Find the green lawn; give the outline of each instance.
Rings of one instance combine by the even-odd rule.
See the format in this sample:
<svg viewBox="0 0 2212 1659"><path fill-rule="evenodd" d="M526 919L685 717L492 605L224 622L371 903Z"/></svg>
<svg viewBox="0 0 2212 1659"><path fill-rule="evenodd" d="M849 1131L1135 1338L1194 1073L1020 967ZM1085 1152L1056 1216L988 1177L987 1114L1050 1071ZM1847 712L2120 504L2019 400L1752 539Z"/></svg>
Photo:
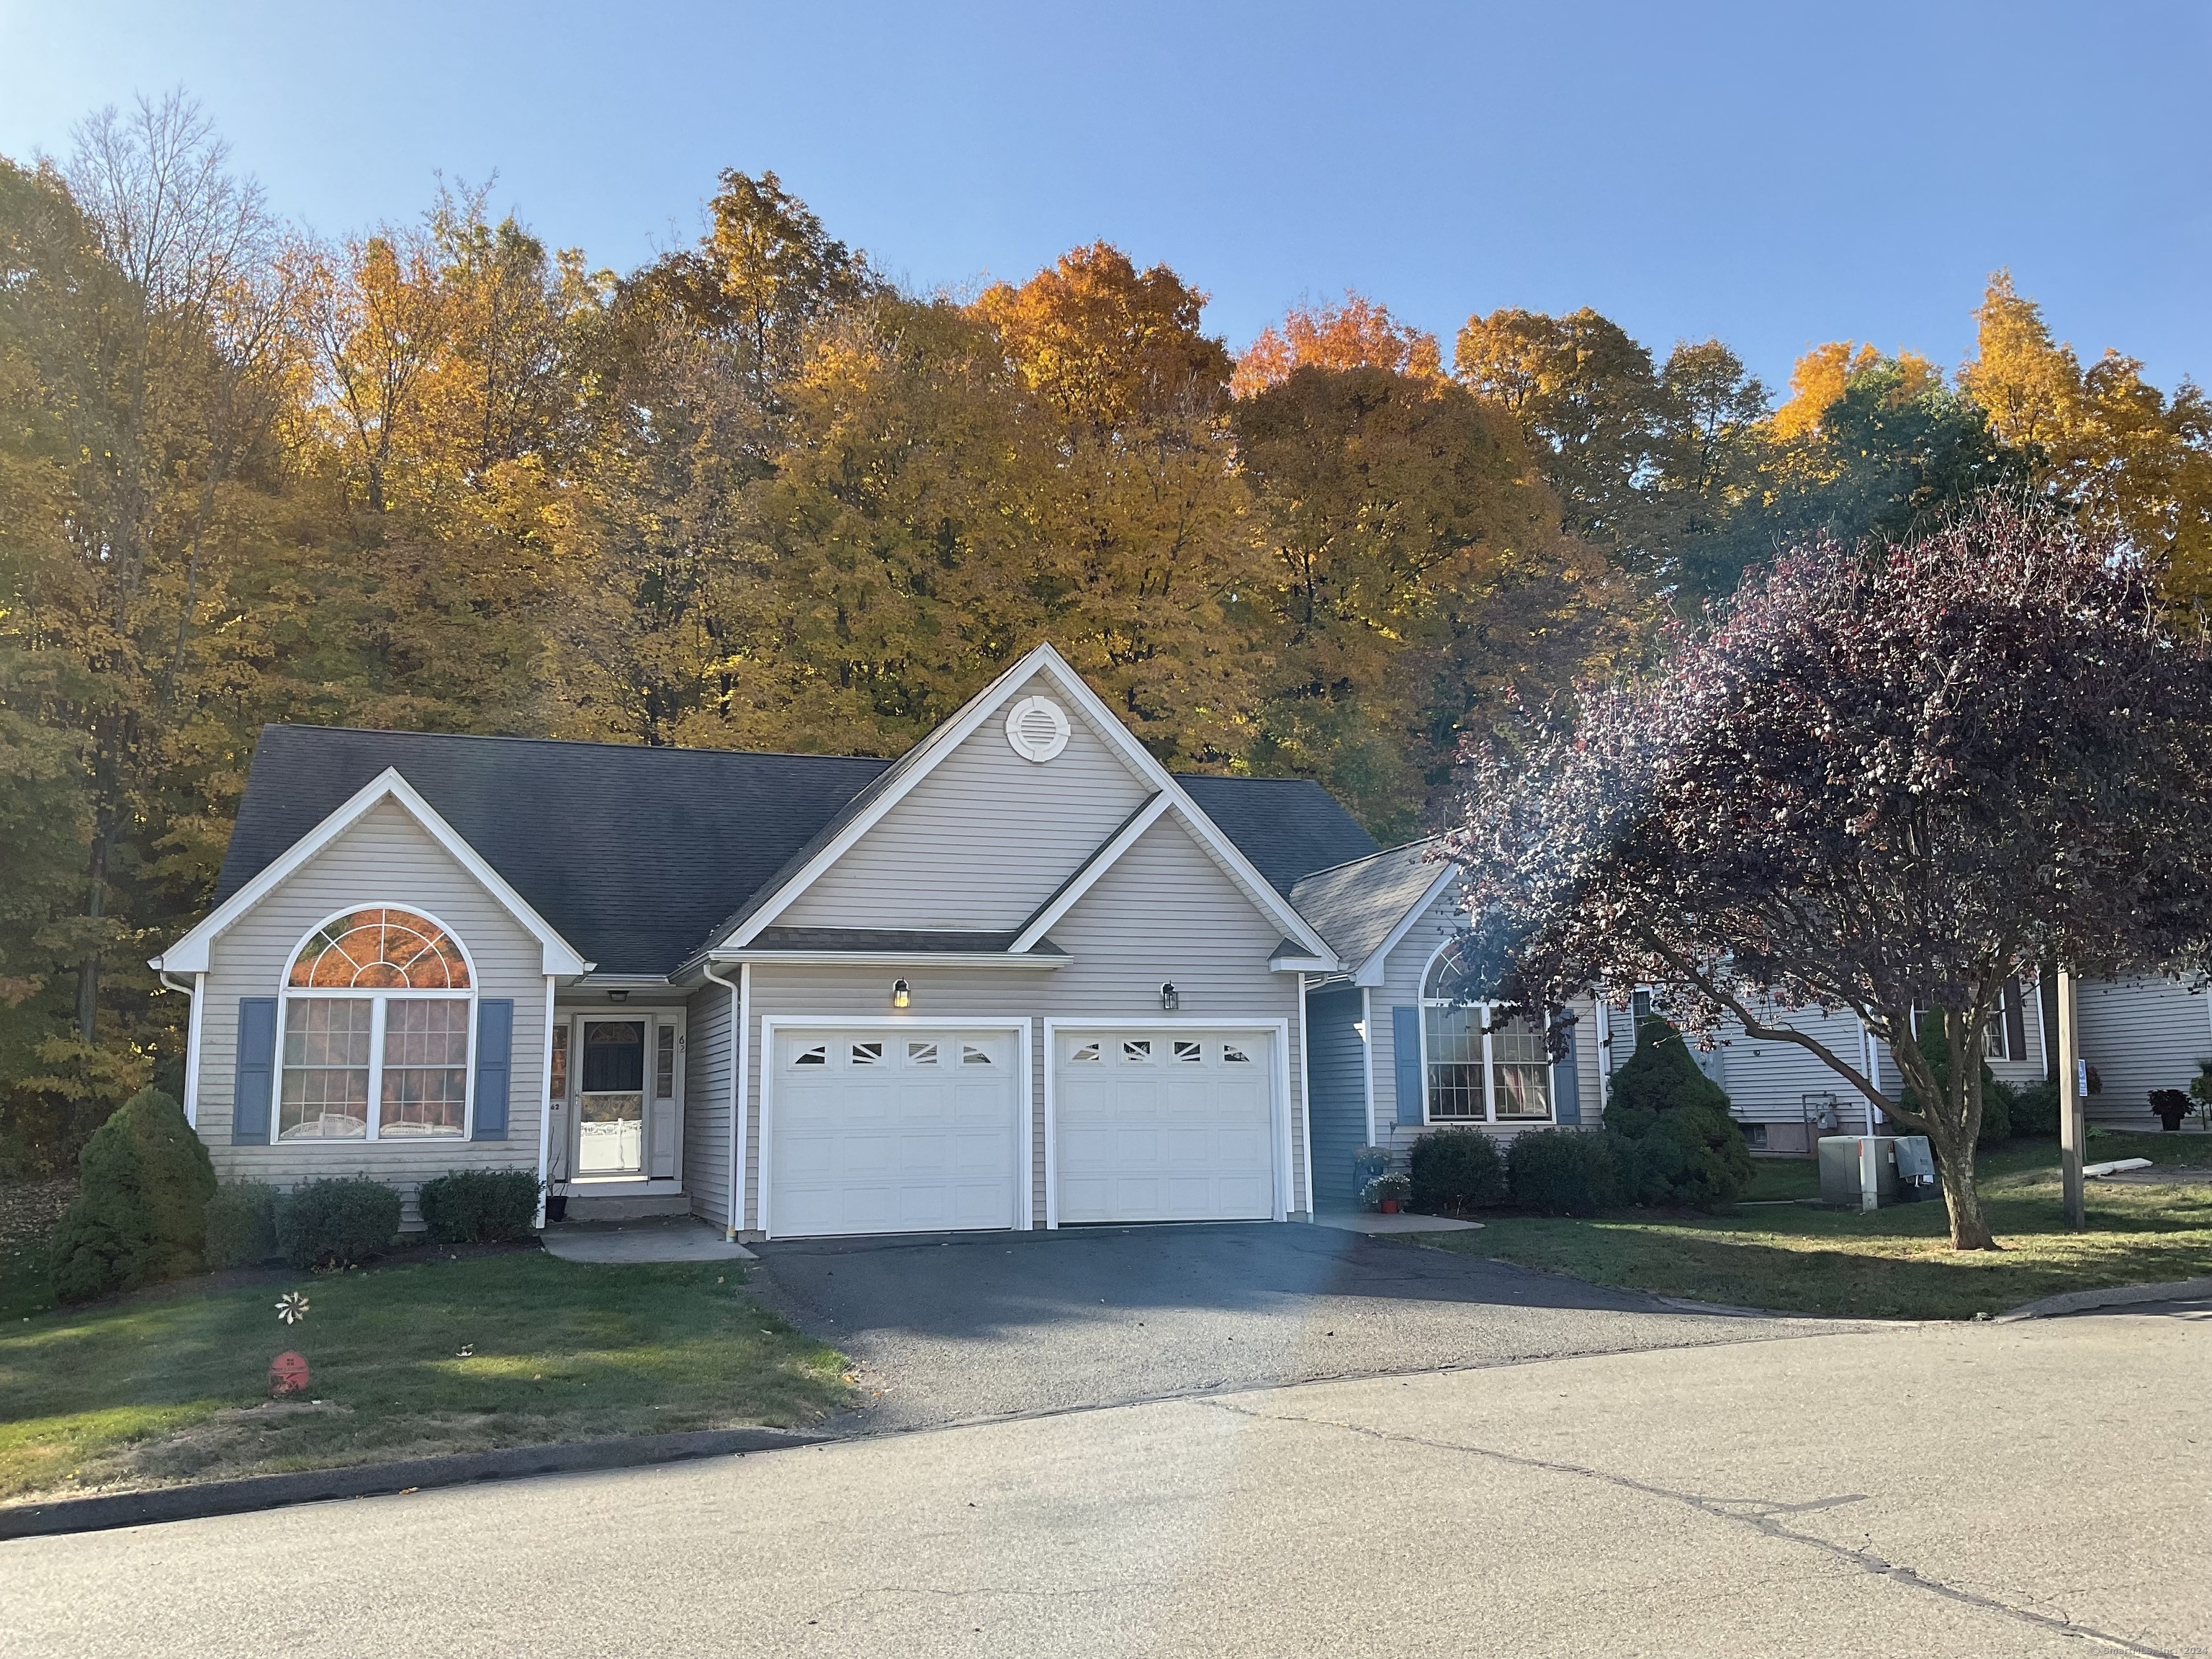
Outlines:
<svg viewBox="0 0 2212 1659"><path fill-rule="evenodd" d="M301 1274L220 1291L195 1280L93 1308L13 1316L0 1328L0 1498L232 1476L571 1439L752 1425L803 1425L848 1401L844 1358L769 1316L745 1294L736 1264L591 1267L523 1250L455 1260L413 1250L392 1263L335 1275ZM303 1352L313 1370L307 1400L280 1403L265 1399L269 1362L286 1348ZM273 1304L291 1288L308 1297L311 1312L295 1327L279 1322Z"/></svg>
<svg viewBox="0 0 2212 1659"><path fill-rule="evenodd" d="M2075 1235L2064 1226L2055 1142L2020 1142L1984 1152L1980 1164L1984 1204L2004 1249L1996 1253L1953 1253L1940 1199L1863 1214L1801 1201L1818 1192L1812 1161L1761 1160L1754 1188L1734 1212L1713 1217L1658 1216L1631 1211L1589 1220L1495 1217L1479 1232L1430 1236L1428 1243L1601 1282L1734 1305L1832 1315L1954 1319L1999 1312L2058 1291L2212 1275L2212 1186L2132 1187L2092 1181L2088 1192L2089 1231ZM2212 1164L2212 1139L2198 1135L2098 1135L2090 1145L2091 1162L2142 1156L2157 1162Z"/></svg>

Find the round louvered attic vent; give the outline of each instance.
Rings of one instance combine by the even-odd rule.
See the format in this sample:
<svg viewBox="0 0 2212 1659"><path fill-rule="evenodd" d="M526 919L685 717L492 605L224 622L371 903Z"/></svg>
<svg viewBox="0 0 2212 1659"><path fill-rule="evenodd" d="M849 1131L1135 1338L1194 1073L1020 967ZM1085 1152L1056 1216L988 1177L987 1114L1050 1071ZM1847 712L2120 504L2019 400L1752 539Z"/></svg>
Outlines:
<svg viewBox="0 0 2212 1659"><path fill-rule="evenodd" d="M1030 696L1016 703L1006 717L1005 729L1010 746L1024 758L1039 764L1052 760L1066 748L1072 731L1068 718L1058 703L1042 696Z"/></svg>

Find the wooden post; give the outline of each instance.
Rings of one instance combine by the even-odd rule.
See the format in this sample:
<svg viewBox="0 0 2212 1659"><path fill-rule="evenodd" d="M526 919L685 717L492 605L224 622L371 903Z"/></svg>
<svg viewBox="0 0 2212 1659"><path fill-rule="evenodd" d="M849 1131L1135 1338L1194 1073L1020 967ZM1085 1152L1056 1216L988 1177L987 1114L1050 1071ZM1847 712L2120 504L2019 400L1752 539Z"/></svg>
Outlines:
<svg viewBox="0 0 2212 1659"><path fill-rule="evenodd" d="M2075 989L2071 971L2061 967L2056 975L2058 1033L2058 1097L2063 1190L2069 1224L2075 1231L2087 1231L2083 1168L2086 1126L2084 1103L2084 1076L2087 1066L2080 1054Z"/></svg>

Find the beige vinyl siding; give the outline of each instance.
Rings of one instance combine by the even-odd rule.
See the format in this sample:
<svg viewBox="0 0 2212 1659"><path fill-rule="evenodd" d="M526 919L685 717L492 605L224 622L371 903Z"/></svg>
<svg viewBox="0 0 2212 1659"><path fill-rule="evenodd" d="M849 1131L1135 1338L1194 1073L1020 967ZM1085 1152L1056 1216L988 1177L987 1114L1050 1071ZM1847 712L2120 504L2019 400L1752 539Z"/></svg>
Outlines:
<svg viewBox="0 0 2212 1659"><path fill-rule="evenodd" d="M1866 1106L1863 1094L1818 1056L1791 1042L1746 1037L1740 1022L1730 1018L1720 1029L1719 1084L1729 1095L1732 1114L1742 1121L1801 1125L1807 1118L1807 1096L1833 1096L1840 1127L1853 1133L1863 1127ZM1863 1030L1855 1012L1806 1009L1791 1011L1772 1010L1761 1016L1763 1021L1802 1032L1854 1066L1864 1067L1867 1052ZM1893 1092L1898 1078L1885 1055L1884 1089ZM1626 1015L1615 1014L1617 1030Z"/></svg>
<svg viewBox="0 0 2212 1659"><path fill-rule="evenodd" d="M404 1194L405 1225L418 1225L413 1195L421 1181L456 1168L538 1168L547 988L540 944L400 805L387 799L346 830L212 943L198 1074L196 1124L222 1180L258 1179L286 1188L325 1176L365 1175L395 1184ZM459 939L473 963L478 997L513 998L514 1006L507 1135L504 1140L307 1141L240 1146L230 1139L239 1000L252 996L280 996L291 957L308 932L337 912L377 905L414 909L434 917Z"/></svg>
<svg viewBox="0 0 2212 1659"><path fill-rule="evenodd" d="M710 981L694 994L687 1006L684 1121L684 1182L694 1213L720 1228L730 1224L728 1180L731 1136L732 1004L737 993Z"/></svg>
<svg viewBox="0 0 2212 1659"><path fill-rule="evenodd" d="M1016 754L1005 738L1002 711L995 711L775 920L778 925L921 929L1009 930L1024 922L1152 792L1050 681L1041 677L1007 699L1006 708L1033 693L1049 696L1071 716L1071 738L1062 753L1041 765Z"/></svg>
<svg viewBox="0 0 2212 1659"><path fill-rule="evenodd" d="M1465 926L1464 915L1451 891L1436 896L1385 960L1383 982L1369 989L1376 1144L1401 1155L1431 1126L1398 1123L1395 1008L1419 1006L1423 983L1437 951ZM1569 1005L1578 1019L1576 1038L1576 1068L1583 1127L1595 1127L1601 1119L1600 1066L1594 1004L1579 998ZM1455 1125L1478 1127L1501 1139L1508 1139L1532 1124L1486 1124Z"/></svg>
<svg viewBox="0 0 2212 1659"><path fill-rule="evenodd" d="M2197 1060L2212 1057L2212 1018L2205 994L2172 979L2142 978L2081 984L2076 994L2082 1057L2097 1068L2100 1090L2087 1097L2086 1114L2094 1121L2149 1130L2158 1127L2148 1109L2148 1091L2160 1088L2185 1089L2198 1074Z"/></svg>
<svg viewBox="0 0 2212 1659"><path fill-rule="evenodd" d="M1027 1018L1031 1022L1030 1179L1035 1215L1040 1226L1046 1214L1043 1021L1093 1020L1134 1024L1160 1018L1159 986L1171 980L1182 993L1181 1017L1233 1027L1243 1022L1290 1021L1285 1089L1291 1103L1291 1211L1304 1202L1297 975L1270 972L1267 963L1281 935L1279 925L1260 913L1180 823L1166 819L1146 832L1052 930L1051 939L1074 958L1059 969L941 965L753 964L746 1146L746 1227L758 1228L760 1032L763 1018L813 1016L890 1026L908 1020ZM913 1000L902 1016L890 1008L891 982L907 979Z"/></svg>

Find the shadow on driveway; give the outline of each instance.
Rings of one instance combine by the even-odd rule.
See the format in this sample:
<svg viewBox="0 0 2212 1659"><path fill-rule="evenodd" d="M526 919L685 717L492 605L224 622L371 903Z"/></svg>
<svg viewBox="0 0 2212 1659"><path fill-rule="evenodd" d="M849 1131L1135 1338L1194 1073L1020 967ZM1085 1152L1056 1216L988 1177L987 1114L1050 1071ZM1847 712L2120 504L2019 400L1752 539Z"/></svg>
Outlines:
<svg viewBox="0 0 2212 1659"><path fill-rule="evenodd" d="M1750 1340L1833 1328L1825 1323L1676 1311L1649 1297L1471 1257L1315 1226L1260 1224L1073 1228L1054 1231L793 1241L758 1245L754 1284L794 1322L854 1356L871 1399L846 1428L881 1431L1323 1379L1508 1364L1581 1354Z"/></svg>

